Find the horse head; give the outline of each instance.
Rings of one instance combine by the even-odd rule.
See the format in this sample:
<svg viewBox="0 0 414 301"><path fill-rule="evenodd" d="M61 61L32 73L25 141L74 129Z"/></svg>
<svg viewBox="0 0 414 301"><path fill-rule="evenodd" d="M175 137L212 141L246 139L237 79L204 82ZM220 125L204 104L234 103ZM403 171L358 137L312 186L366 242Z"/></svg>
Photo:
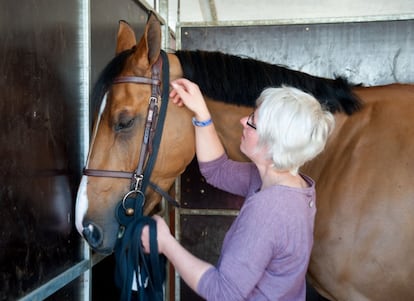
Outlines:
<svg viewBox="0 0 414 301"><path fill-rule="evenodd" d="M162 73L159 80L153 80L155 66L161 59L161 24L152 13L146 25L144 33L138 43L133 30L126 22L120 21L117 39L116 56L103 71L94 91L94 98L98 99L88 158L85 167L86 171L100 171L96 174L85 172L78 190L76 209L76 227L95 251L106 254L111 253L116 243L120 225L115 215L116 207L131 190L131 178L113 177L110 173L133 174L141 162L140 155L143 145L145 128L148 121L149 104L158 81L162 81ZM169 190L178 175L182 173L194 156L194 134L191 124L191 116L189 110L170 105L167 108L164 126L156 160L149 181L165 191ZM154 212L162 197L153 189L149 187L141 193L145 195L144 204L144 215ZM177 66L170 66L172 78L180 75L176 73ZM157 96L159 102L169 102ZM168 82L163 86L168 88ZM143 160L148 163L148 159Z"/></svg>

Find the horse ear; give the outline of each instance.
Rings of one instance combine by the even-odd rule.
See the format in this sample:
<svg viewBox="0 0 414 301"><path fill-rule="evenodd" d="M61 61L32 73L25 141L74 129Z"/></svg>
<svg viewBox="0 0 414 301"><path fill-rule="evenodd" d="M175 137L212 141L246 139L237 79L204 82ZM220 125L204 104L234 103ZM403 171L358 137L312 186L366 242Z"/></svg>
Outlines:
<svg viewBox="0 0 414 301"><path fill-rule="evenodd" d="M134 52L134 56L133 58L134 62L134 66L141 68L145 70L152 66L157 60L160 54L161 48L161 26L160 22L154 14L150 13L145 29L144 34L141 38L137 44L137 48Z"/></svg>
<svg viewBox="0 0 414 301"><path fill-rule="evenodd" d="M159 56L161 49L161 25L155 14L151 12L148 18L145 35L146 37L146 42L148 53L148 60L151 67L157 60Z"/></svg>
<svg viewBox="0 0 414 301"><path fill-rule="evenodd" d="M117 38L116 54L118 54L123 51L131 48L136 45L136 39L135 34L132 28L126 21L120 20L119 22L119 26Z"/></svg>

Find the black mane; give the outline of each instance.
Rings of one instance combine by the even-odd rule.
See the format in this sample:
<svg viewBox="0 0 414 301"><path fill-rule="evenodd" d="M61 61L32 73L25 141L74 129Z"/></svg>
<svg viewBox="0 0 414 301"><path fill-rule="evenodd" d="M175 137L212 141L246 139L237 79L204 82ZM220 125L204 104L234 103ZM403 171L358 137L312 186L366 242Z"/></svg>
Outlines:
<svg viewBox="0 0 414 301"><path fill-rule="evenodd" d="M351 90L354 85L350 84L345 78L339 76L334 79L330 79L313 76L302 72L291 70L285 67L271 64L248 58L244 58L219 52L199 51L177 51L176 54L181 64L185 77L197 83L202 93L214 99L229 103L254 107L255 101L264 88L272 86L274 87L283 85L295 87L313 95L317 99L331 112L344 112L349 115L360 109L361 103L357 96Z"/></svg>
<svg viewBox="0 0 414 301"><path fill-rule="evenodd" d="M244 58L219 52L197 51L176 51L176 55L180 61L185 77L197 83L204 94L214 99L233 104L254 107L255 101L264 88L284 85L296 87L315 96L324 106L332 112L344 112L349 115L360 109L361 103L357 96L352 92L353 85L341 76L331 79L318 77L277 65L267 63L249 58ZM111 60L101 73L94 87L92 94L92 110L96 113L100 106L104 95L111 85L115 77L119 75L123 69L127 58L135 51L135 47L120 53Z"/></svg>

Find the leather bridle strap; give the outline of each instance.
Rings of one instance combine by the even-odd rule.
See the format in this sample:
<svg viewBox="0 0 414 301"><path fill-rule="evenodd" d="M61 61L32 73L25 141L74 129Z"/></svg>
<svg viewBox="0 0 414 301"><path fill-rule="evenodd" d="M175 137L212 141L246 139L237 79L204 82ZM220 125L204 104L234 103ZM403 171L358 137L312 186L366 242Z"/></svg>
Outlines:
<svg viewBox="0 0 414 301"><path fill-rule="evenodd" d="M146 161L151 149L149 145L152 141L151 131L156 129L158 110L158 102L160 94L160 90L159 86L161 83L159 79L160 75L160 69L163 64L162 55L158 59L153 65L151 69L151 78L125 76L127 77L117 77L114 82L114 84L121 83L140 83L142 84L151 83L151 95L148 108L141 148L137 167L132 178L131 190L138 191L145 191L146 187L142 185L144 166ZM168 97L167 100L161 99L162 103L168 102ZM149 175L151 174L152 170L151 170Z"/></svg>
<svg viewBox="0 0 414 301"><path fill-rule="evenodd" d="M100 177L119 178L124 178L131 179L135 173L131 172L116 171L106 170L88 169L84 169L83 172L83 174L87 176Z"/></svg>
<svg viewBox="0 0 414 301"><path fill-rule="evenodd" d="M133 172L115 171L109 170L84 169L83 174L89 176L101 177L124 178L131 179L131 192L141 191L145 192L148 185L155 191L160 194L169 202L179 208L179 203L167 193L155 184L149 181L156 159L162 134L167 109L168 101L169 69L168 58L165 52L161 50L161 55L156 63L152 67L152 73L151 78L134 76L124 76L115 78L113 84L127 83L148 84L152 85L152 90L148 108L147 117L139 160L136 170ZM160 94L160 87L161 83L160 76L160 66L162 66L163 81L164 85L161 98L161 107L158 114L158 98ZM144 170L145 161L147 164Z"/></svg>
<svg viewBox="0 0 414 301"><path fill-rule="evenodd" d="M127 179L131 179L134 175L135 174L131 172L115 171L107 171L91 169L85 169L83 173L85 175L99 177L121 178ZM148 184L153 190L159 194L171 204L179 209L180 205L180 204L165 191L163 190L157 185L150 181Z"/></svg>
<svg viewBox="0 0 414 301"><path fill-rule="evenodd" d="M161 86L161 82L157 77L156 79L152 78L143 77L135 76L124 76L122 77L118 77L113 80L113 84L126 83L146 84L159 86L160 84Z"/></svg>

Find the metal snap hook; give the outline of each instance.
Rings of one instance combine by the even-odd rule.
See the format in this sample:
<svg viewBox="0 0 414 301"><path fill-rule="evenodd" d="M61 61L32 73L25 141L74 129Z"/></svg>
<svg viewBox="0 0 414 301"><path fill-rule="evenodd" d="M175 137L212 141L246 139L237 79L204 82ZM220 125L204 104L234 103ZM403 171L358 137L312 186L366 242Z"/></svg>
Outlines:
<svg viewBox="0 0 414 301"><path fill-rule="evenodd" d="M125 205L125 203L128 197L129 197L133 194L141 194L141 195L143 198L142 206L144 205L145 201L145 196L143 192L139 190L131 190L124 196L122 202L122 206L124 210L126 215L129 216L133 216L135 212L134 208L127 208Z"/></svg>
<svg viewBox="0 0 414 301"><path fill-rule="evenodd" d="M132 192L136 192L140 191L142 184L143 178L143 174L137 175L135 172L133 176L135 183L133 190L130 191L130 193Z"/></svg>

